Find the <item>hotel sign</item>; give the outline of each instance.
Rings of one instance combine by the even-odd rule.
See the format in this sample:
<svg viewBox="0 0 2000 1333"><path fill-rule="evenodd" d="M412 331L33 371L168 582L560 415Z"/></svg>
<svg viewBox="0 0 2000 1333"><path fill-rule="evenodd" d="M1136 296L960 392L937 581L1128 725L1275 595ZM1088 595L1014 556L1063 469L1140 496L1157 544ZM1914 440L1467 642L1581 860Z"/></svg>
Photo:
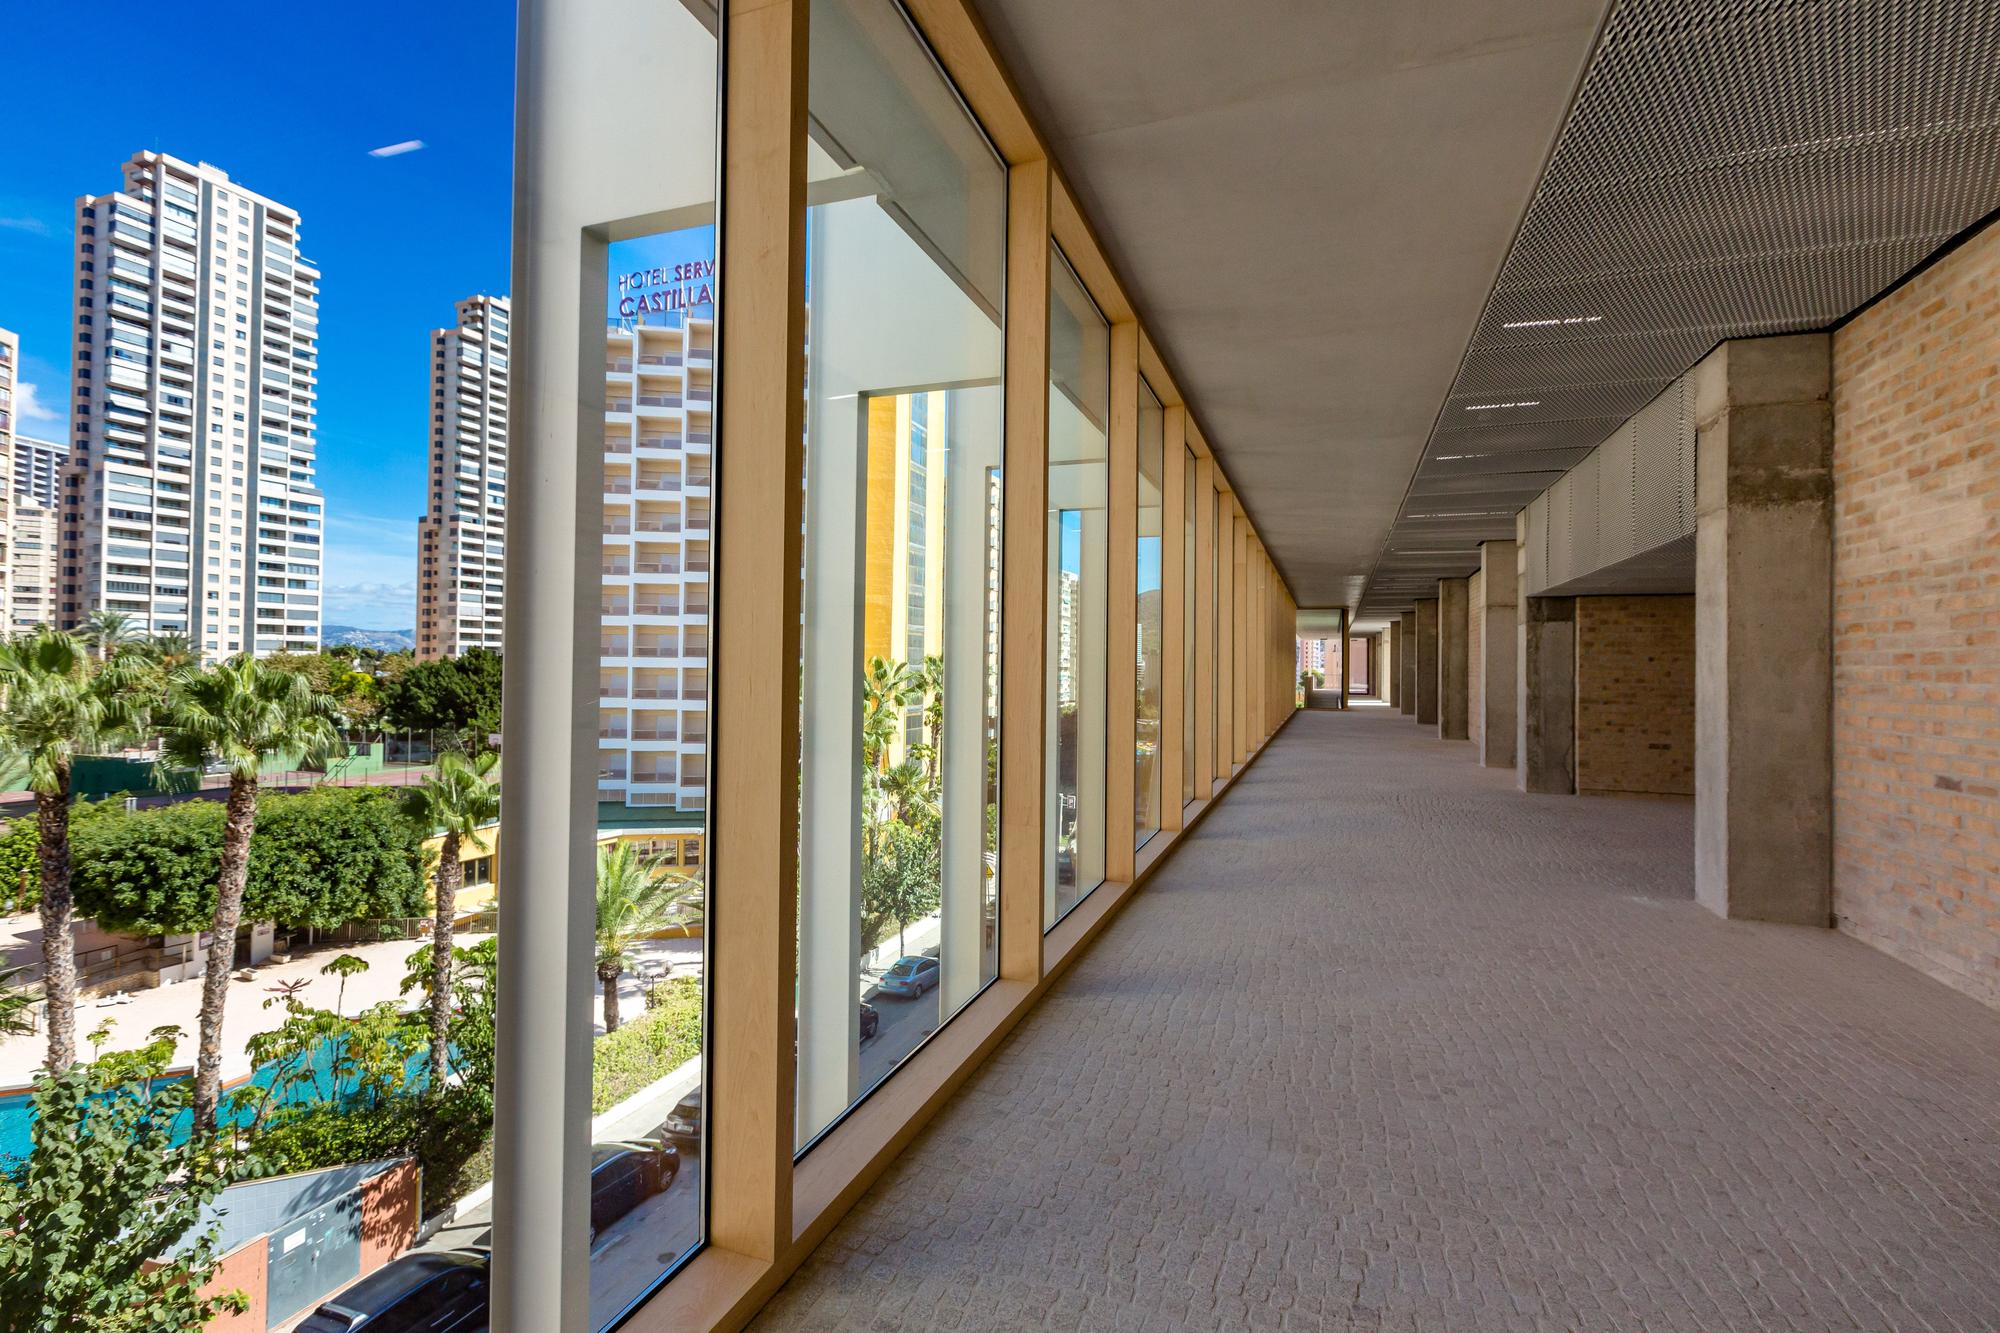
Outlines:
<svg viewBox="0 0 2000 1333"><path fill-rule="evenodd" d="M620 274L616 281L618 296L615 308L620 318L640 318L648 313L687 312L713 307L714 260L701 260Z"/></svg>

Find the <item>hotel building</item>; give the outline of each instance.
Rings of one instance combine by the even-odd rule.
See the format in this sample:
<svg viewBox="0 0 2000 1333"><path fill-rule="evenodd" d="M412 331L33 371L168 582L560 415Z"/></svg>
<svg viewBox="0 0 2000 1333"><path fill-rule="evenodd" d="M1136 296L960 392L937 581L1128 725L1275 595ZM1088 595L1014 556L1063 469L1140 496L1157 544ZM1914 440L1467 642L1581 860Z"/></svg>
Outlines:
<svg viewBox="0 0 2000 1333"><path fill-rule="evenodd" d="M18 334L0 328L0 605L9 600L9 581L8 567L11 562L11 513L13 506L13 460L17 443L14 428L16 410L15 385L20 359Z"/></svg>
<svg viewBox="0 0 2000 1333"><path fill-rule="evenodd" d="M99 609L120 612L144 633L185 633L205 658L316 649L320 643L324 499L314 480L319 271L298 251L300 220L294 209L242 188L215 166L142 151L125 163L119 191L78 199L76 210L73 449L64 473L59 618L72 626Z"/></svg>
<svg viewBox="0 0 2000 1333"><path fill-rule="evenodd" d="M416 654L420 660L457 655L475 647L500 651L503 614L502 593L507 473L507 409L510 312L507 297L478 295L457 302L455 327L432 330L430 459L428 508L419 521Z"/></svg>
<svg viewBox="0 0 2000 1333"><path fill-rule="evenodd" d="M715 323L712 313L671 314L672 324L616 320L606 329L603 523L598 736L600 824L630 822L632 809L644 808L650 824L672 826L668 812L684 812L698 829L704 807L708 724L709 594Z"/></svg>

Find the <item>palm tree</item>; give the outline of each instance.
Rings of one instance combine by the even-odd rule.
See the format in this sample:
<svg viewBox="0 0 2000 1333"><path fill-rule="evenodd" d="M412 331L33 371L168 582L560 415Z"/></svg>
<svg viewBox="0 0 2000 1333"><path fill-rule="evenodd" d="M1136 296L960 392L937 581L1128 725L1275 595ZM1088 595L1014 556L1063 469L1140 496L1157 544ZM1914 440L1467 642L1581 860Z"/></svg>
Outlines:
<svg viewBox="0 0 2000 1333"><path fill-rule="evenodd" d="M172 672L198 664L199 656L192 641L184 634L176 632L164 632L156 635L143 646L145 652L163 671Z"/></svg>
<svg viewBox="0 0 2000 1333"><path fill-rule="evenodd" d="M106 748L117 738L140 731L148 700L139 693L139 676L124 663L112 663L94 671L89 652L75 635L46 628L0 643L0 688L6 699L0 711L0 750L26 762L28 786L35 793L39 832L43 982L48 1018L48 1069L53 1075L65 1071L76 1059L75 1007L77 986L69 831L71 765L75 756Z"/></svg>
<svg viewBox="0 0 2000 1333"><path fill-rule="evenodd" d="M140 633L128 615L107 609L101 609L86 616L79 626L81 637L93 646L100 660L109 658L116 648L137 638Z"/></svg>
<svg viewBox="0 0 2000 1333"><path fill-rule="evenodd" d="M20 981L31 970L25 966L0 966L0 1036L20 1035L32 1032L33 1024L30 1012L38 997L28 986Z"/></svg>
<svg viewBox="0 0 2000 1333"><path fill-rule="evenodd" d="M340 749L338 708L330 697L315 691L305 676L268 668L245 654L215 667L177 672L169 687L162 733L162 760L198 769L215 760L225 767L229 783L214 916L203 981L194 1094L194 1119L197 1130L213 1129L219 1097L224 1007L243 905L260 769L267 758L284 752L299 766L320 765Z"/></svg>
<svg viewBox="0 0 2000 1333"><path fill-rule="evenodd" d="M900 726L904 710L921 696L918 676L904 663L873 655L865 665L863 682L864 694L863 735L864 768L881 770Z"/></svg>
<svg viewBox="0 0 2000 1333"><path fill-rule="evenodd" d="M699 882L668 868L648 863L628 842L614 841L598 846L595 916L596 973L602 987L606 1033L616 1031L620 1024L617 982L633 961L633 946L641 939L689 917L691 911L698 911L703 891Z"/></svg>
<svg viewBox="0 0 2000 1333"><path fill-rule="evenodd" d="M482 849L487 845L479 829L499 818L499 797L489 776L499 758L495 752L485 752L470 758L458 752L445 752L419 785L404 789L402 803L405 813L426 831L439 831L443 837L434 872L434 911L430 989L430 1079L433 1090L442 1090L447 1073L455 900L464 878L460 849L465 842Z"/></svg>

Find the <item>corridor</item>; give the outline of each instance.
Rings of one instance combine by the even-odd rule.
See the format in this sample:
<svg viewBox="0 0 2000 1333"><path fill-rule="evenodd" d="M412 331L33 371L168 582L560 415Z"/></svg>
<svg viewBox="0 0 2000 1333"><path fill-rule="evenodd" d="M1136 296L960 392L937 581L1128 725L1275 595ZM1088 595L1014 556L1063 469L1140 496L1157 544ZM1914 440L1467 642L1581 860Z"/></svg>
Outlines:
<svg viewBox="0 0 2000 1333"><path fill-rule="evenodd" d="M1466 743L1439 742L1395 712L1299 713L1222 804L862 1200L763 1313L757 1329L1989 1329L2000 1325L2000 1015L1840 933L1721 921L1692 902L1692 803L1519 795L1511 772L1479 769Z"/></svg>

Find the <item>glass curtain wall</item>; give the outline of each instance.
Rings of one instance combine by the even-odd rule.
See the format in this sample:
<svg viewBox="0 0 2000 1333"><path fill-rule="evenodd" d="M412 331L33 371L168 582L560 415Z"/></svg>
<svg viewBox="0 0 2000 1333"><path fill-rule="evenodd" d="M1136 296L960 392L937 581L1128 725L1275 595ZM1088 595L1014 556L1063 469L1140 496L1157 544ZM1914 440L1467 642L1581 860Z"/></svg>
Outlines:
<svg viewBox="0 0 2000 1333"><path fill-rule="evenodd" d="M1184 806L1196 797L1196 724L1195 696L1196 658L1196 460L1192 450L1186 450L1184 459L1182 588L1182 707L1182 791L1180 797Z"/></svg>
<svg viewBox="0 0 2000 1333"><path fill-rule="evenodd" d="M1161 722L1163 696L1162 665L1162 552L1165 451L1165 412L1157 396L1142 377L1139 384L1137 432L1136 549L1136 672L1134 781L1134 847L1143 846L1161 826L1162 809Z"/></svg>
<svg viewBox="0 0 2000 1333"><path fill-rule="evenodd" d="M602 460L598 642L594 998L596 1055L592 1093L590 1314L593 1328L613 1323L699 1245L703 1230L706 851L711 522L720 460L714 401L717 367L716 179L717 14L705 5L621 3L619 29L633 45L669 62L663 78L600 132L626 142L627 159L596 230L604 246L600 323L584 333L601 348L602 412L581 442Z"/></svg>
<svg viewBox="0 0 2000 1333"><path fill-rule="evenodd" d="M1058 248L1051 260L1049 335L1048 456L1046 730L1047 836L1044 855L1044 921L1052 925L1104 881L1106 858L1106 692L1108 633L1108 451L1110 327Z"/></svg>
<svg viewBox="0 0 2000 1333"><path fill-rule="evenodd" d="M810 25L807 263L807 394L796 1142L802 1150L997 974L997 701L1006 170L899 9L886 0L813 0Z"/></svg>

